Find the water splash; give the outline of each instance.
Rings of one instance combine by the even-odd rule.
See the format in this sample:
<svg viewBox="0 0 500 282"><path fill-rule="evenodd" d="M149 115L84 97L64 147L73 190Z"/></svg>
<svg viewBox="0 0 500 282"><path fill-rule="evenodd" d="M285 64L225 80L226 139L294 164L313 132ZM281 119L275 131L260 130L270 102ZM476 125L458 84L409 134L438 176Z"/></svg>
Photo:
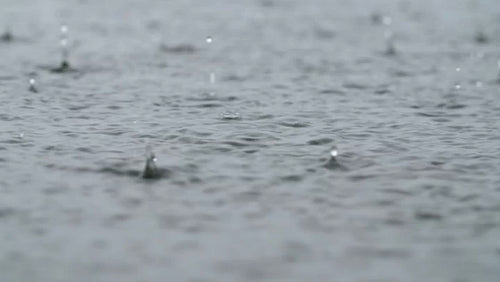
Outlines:
<svg viewBox="0 0 500 282"><path fill-rule="evenodd" d="M142 176L145 179L152 179L157 177L158 173L156 162L157 160L155 155L152 150L152 147L148 145L146 148L146 154L145 152L146 162L145 167Z"/></svg>
<svg viewBox="0 0 500 282"><path fill-rule="evenodd" d="M336 145L335 145L331 148L330 153L330 157L332 158L336 158L338 155L338 149Z"/></svg>
<svg viewBox="0 0 500 282"><path fill-rule="evenodd" d="M29 91L33 92L34 93L38 93L38 91L36 87L36 82L35 78L31 77L28 82L29 82Z"/></svg>
<svg viewBox="0 0 500 282"><path fill-rule="evenodd" d="M394 40L395 37L392 28L392 18L387 16L384 16L382 22L385 27L384 35L385 45L386 46L385 53L387 55L396 55L396 50Z"/></svg>
<svg viewBox="0 0 500 282"><path fill-rule="evenodd" d="M323 165L324 167L330 170L341 169L345 169L344 167L340 165L337 159L338 155L339 155L338 148L335 144L330 150L329 153L329 158L327 162Z"/></svg>
<svg viewBox="0 0 500 282"><path fill-rule="evenodd" d="M210 90L209 94L212 96L216 95L215 94L214 87L215 89L216 76L215 71L211 70L209 73L209 80ZM212 45L213 41L213 37L209 36L207 36L205 40L208 46Z"/></svg>
<svg viewBox="0 0 500 282"><path fill-rule="evenodd" d="M62 24L60 27L60 38L61 58L61 62L58 68L52 69L52 71L58 73L67 72L71 70L71 69L69 61L69 38L68 34L69 30L68 26L66 24Z"/></svg>
<svg viewBox="0 0 500 282"><path fill-rule="evenodd" d="M458 93L462 88L462 86L460 82L461 81L456 81L454 85L453 90ZM456 66L455 71L457 73L457 77L459 73L460 74L462 70L461 67L457 67Z"/></svg>

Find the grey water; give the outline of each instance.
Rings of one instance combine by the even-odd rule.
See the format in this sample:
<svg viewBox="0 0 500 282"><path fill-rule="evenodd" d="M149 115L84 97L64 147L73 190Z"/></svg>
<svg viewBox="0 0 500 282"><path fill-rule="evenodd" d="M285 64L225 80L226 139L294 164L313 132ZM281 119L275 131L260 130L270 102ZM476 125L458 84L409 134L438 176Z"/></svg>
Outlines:
<svg viewBox="0 0 500 282"><path fill-rule="evenodd" d="M500 99L497 63L500 57L500 1L434 0L411 1L317 0L180 1L86 0L56 1L0 0L0 31L6 30L0 44L0 281L433 281L497 281L500 276ZM146 146L154 151L155 168L165 173L155 179L143 179ZM62 55L60 27L67 24L67 43ZM61 58L67 58L70 68L57 72L50 71L61 66ZM207 47L206 36L213 36L214 42ZM390 16L390 27L383 22Z"/></svg>

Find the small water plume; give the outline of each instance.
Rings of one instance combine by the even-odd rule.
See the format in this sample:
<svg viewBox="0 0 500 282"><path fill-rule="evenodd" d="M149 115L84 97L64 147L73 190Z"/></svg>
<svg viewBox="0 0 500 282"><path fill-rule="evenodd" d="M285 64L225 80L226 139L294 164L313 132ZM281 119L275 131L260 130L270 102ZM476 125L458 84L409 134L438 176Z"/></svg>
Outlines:
<svg viewBox="0 0 500 282"><path fill-rule="evenodd" d="M453 90L455 93L459 93L461 90L462 89L461 78L459 75L462 71L462 68L460 67L456 67L455 70L455 72L458 78L457 77L455 84L454 82Z"/></svg>
<svg viewBox="0 0 500 282"><path fill-rule="evenodd" d="M61 62L59 66L59 67L52 69L52 72L58 73L62 73L72 71L71 66L69 62L69 35L68 37L69 30L68 26L66 24L62 24L60 27L60 39L59 43L61 50Z"/></svg>
<svg viewBox="0 0 500 282"><path fill-rule="evenodd" d="M157 161L156 157L152 150L152 148L149 144L146 148L145 157L146 157L146 161L144 169L142 174L142 178L147 179L153 179L158 177L158 170L156 165L156 161Z"/></svg>
<svg viewBox="0 0 500 282"><path fill-rule="evenodd" d="M344 169L344 167L340 165L337 159L338 155L339 155L338 148L335 144L329 151L329 158L327 162L323 165L324 167L330 170L340 169Z"/></svg>
<svg viewBox="0 0 500 282"><path fill-rule="evenodd" d="M36 87L36 79L34 77L30 77L28 81L29 83L29 91L34 93L38 93L38 89Z"/></svg>
<svg viewBox="0 0 500 282"><path fill-rule="evenodd" d="M392 29L392 24L393 22L391 17L385 16L384 16L382 20L383 25L385 26L384 35L385 45L386 49L385 50L385 54L388 55L393 56L391 55L396 55L397 51L396 50L394 40L395 42L395 37L394 33Z"/></svg>
<svg viewBox="0 0 500 282"><path fill-rule="evenodd" d="M215 94L214 88L215 88L216 79L216 75L214 70L212 68L209 73L209 79L208 77L209 85L209 94L212 96L216 95ZM214 41L212 36L207 36L205 39L205 41L209 47L213 44L213 40Z"/></svg>

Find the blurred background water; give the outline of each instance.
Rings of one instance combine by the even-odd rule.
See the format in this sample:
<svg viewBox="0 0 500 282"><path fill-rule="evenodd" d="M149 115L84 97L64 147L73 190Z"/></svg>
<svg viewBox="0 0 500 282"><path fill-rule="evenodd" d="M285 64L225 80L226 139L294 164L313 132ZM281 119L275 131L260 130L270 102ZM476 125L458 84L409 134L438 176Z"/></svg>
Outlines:
<svg viewBox="0 0 500 282"><path fill-rule="evenodd" d="M500 2L492 0L477 1L425 0L421 1L273 0L251 1L211 0L156 1L110 0L50 1L0 0L0 28L12 33L13 41L0 41L0 281L497 281L500 274L500 148L500 107L498 78ZM140 179L146 145L151 145L157 157L157 166L170 172L156 182ZM69 26L69 61L74 70L65 74L49 71L61 62L60 24ZM331 147L338 146L337 166L327 166ZM395 56L386 54L388 31L393 37ZM29 92L29 78L35 79L38 93ZM210 71L216 74L216 82L209 84ZM205 42L207 36L214 37L211 45Z"/></svg>

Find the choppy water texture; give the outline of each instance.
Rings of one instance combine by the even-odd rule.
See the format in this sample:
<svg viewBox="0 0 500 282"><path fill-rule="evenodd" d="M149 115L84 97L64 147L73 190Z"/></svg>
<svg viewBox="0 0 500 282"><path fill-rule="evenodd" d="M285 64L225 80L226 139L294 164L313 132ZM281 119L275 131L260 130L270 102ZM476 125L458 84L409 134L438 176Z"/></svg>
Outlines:
<svg viewBox="0 0 500 282"><path fill-rule="evenodd" d="M0 26L10 26L14 40L0 43L0 271L3 281L455 281L498 281L500 260L500 106L497 70L500 36L500 1L368 1L362 0L158 1L54 1L2 0ZM59 24L69 25L71 73L54 73L49 70L60 64ZM152 145L164 177L154 180L140 179L146 144ZM380 16L391 15L397 56L385 56L384 29ZM339 150L337 166L328 161L329 150L336 144ZM34 76L38 93L29 91L29 77ZM215 71L217 80L214 86L208 84L208 73ZM214 42L207 47L205 36L213 36Z"/></svg>

